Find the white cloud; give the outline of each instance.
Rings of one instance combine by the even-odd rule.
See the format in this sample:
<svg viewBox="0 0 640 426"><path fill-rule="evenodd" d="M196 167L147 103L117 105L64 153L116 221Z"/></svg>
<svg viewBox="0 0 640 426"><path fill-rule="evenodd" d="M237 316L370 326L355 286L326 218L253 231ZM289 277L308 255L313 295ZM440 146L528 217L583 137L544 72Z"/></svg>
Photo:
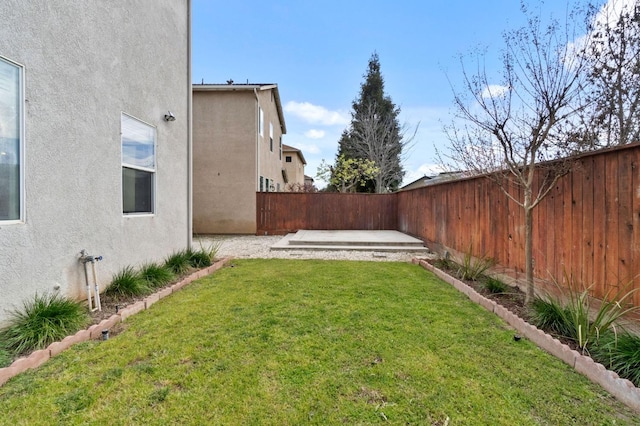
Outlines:
<svg viewBox="0 0 640 426"><path fill-rule="evenodd" d="M285 112L292 114L312 124L317 124L329 126L338 125L344 125L348 124L350 119L349 114L342 111L331 111L321 106L314 105L308 102L302 102L288 101L284 108Z"/></svg>
<svg viewBox="0 0 640 426"><path fill-rule="evenodd" d="M481 94L482 98L488 98L501 97L505 95L508 91L510 87L499 85L488 85L482 92Z"/></svg>
<svg viewBox="0 0 640 426"><path fill-rule="evenodd" d="M620 16L623 12L634 13L636 4L636 0L608 0L602 7L595 17L595 22L602 25L606 23L614 28Z"/></svg>
<svg viewBox="0 0 640 426"><path fill-rule="evenodd" d="M441 165L430 163L425 163L420 165L417 169L411 170L407 170L402 185L406 185L415 181L424 176L434 176L444 171L444 169Z"/></svg>
<svg viewBox="0 0 640 426"><path fill-rule="evenodd" d="M636 0L608 0L599 10L592 19L593 30L591 33L583 35L568 43L567 50L568 54L567 57L571 59L577 56L587 45L590 41L602 36L602 32L606 25L614 29L620 17L624 13L635 14Z"/></svg>
<svg viewBox="0 0 640 426"><path fill-rule="evenodd" d="M301 144L299 148L303 153L312 154L312 155L319 154L321 151L319 147L317 145L313 144Z"/></svg>
<svg viewBox="0 0 640 426"><path fill-rule="evenodd" d="M325 131L321 130L312 129L304 133L307 138L312 139L320 139L324 138L325 134L326 134Z"/></svg>

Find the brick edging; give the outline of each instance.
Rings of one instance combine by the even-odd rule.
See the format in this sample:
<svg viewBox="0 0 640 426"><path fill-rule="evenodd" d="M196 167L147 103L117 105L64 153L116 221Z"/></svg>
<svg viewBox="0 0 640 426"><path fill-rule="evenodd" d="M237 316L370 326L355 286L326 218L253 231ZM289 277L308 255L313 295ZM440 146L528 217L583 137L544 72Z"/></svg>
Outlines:
<svg viewBox="0 0 640 426"><path fill-rule="evenodd" d="M77 343L102 338L102 330L109 330L132 315L147 309L156 302L198 279L211 274L221 268L234 258L230 257L218 261L208 267L195 272L184 278L179 282L148 296L144 299L128 306L98 324L93 324L86 329L79 331L73 335L65 337L62 341L58 341L51 344L45 349L35 351L26 357L18 358L8 367L0 368L0 387L11 378L29 369L39 367L50 359Z"/></svg>
<svg viewBox="0 0 640 426"><path fill-rule="evenodd" d="M606 369L602 364L596 362L591 358L571 349L568 345L562 343L557 339L528 323L502 306L478 293L471 287L430 264L426 261L413 258L412 263L417 264L432 272L438 277L469 297L470 300L480 305L501 318L525 337L546 351L564 362L593 382L598 384L619 400L634 410L640 413L640 389L636 388L631 381L619 377L617 373Z"/></svg>

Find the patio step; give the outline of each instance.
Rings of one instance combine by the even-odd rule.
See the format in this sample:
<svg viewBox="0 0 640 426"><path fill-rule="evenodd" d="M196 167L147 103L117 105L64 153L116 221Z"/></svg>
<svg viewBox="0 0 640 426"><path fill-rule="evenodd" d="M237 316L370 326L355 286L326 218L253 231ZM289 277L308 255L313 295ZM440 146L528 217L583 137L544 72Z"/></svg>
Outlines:
<svg viewBox="0 0 640 426"><path fill-rule="evenodd" d="M270 248L274 250L289 250L293 249L308 250L349 250L391 252L424 252L428 251L421 240L396 231L317 231L301 230L296 233L288 235Z"/></svg>

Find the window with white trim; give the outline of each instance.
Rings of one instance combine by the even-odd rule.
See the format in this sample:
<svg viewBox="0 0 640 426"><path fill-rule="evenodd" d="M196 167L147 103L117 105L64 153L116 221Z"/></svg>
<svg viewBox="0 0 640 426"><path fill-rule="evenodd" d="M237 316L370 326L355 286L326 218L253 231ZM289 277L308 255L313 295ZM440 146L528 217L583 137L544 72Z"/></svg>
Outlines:
<svg viewBox="0 0 640 426"><path fill-rule="evenodd" d="M23 114L23 67L4 58L0 57L0 223L7 222L17 222L23 219L23 201L24 197L23 172L23 147L24 143Z"/></svg>
<svg viewBox="0 0 640 426"><path fill-rule="evenodd" d="M270 151L273 152L273 125L270 121L269 125L270 131Z"/></svg>
<svg viewBox="0 0 640 426"><path fill-rule="evenodd" d="M156 150L156 129L152 126L122 112L121 120L122 166L123 214L154 214L155 194Z"/></svg>
<svg viewBox="0 0 640 426"><path fill-rule="evenodd" d="M261 107L259 107L259 133L262 138L264 135L264 113Z"/></svg>

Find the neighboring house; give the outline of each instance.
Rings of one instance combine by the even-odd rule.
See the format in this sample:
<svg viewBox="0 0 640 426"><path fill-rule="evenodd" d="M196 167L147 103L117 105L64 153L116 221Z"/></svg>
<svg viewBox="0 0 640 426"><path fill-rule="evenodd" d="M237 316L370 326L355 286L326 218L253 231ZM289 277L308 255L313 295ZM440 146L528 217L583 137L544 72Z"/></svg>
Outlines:
<svg viewBox="0 0 640 426"><path fill-rule="evenodd" d="M442 172L437 175L433 176L424 176L400 188L401 191L413 189L436 184L445 181L462 178L468 176L468 174L464 172L460 171L452 171L450 172Z"/></svg>
<svg viewBox="0 0 640 426"><path fill-rule="evenodd" d="M197 84L193 86L193 225L195 234L255 234L257 229L256 218L256 191L284 191L282 135L287 133L277 84L231 84Z"/></svg>
<svg viewBox="0 0 640 426"><path fill-rule="evenodd" d="M399 189L400 191L413 189L423 187L427 185L429 185L430 180L434 178L425 175L405 185Z"/></svg>
<svg viewBox="0 0 640 426"><path fill-rule="evenodd" d="M161 261L166 255L190 245L190 159L189 128L191 83L190 78L190 1L156 0L94 2L30 0L7 0L0 3L0 158L0 323L7 320L9 312L37 294L58 292L71 297L86 298L84 267L79 261L81 249L104 259L97 264L98 278L103 290L113 274L128 265L137 266L148 261Z"/></svg>
<svg viewBox="0 0 640 426"><path fill-rule="evenodd" d="M314 181L313 177L306 175L304 175L304 184L307 186L311 187L314 185Z"/></svg>
<svg viewBox="0 0 640 426"><path fill-rule="evenodd" d="M284 190L290 190L290 188L300 187L304 187L305 181L304 168L307 163L301 151L301 150L285 144L282 148L283 161L282 166L282 174L286 185Z"/></svg>

